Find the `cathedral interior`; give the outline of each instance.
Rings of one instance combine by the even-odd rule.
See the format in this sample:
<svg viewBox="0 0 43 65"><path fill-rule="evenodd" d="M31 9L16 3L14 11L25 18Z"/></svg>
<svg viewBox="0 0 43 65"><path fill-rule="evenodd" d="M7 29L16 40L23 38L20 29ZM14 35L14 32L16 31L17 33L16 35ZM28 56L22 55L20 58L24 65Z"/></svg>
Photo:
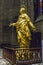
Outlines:
<svg viewBox="0 0 43 65"><path fill-rule="evenodd" d="M37 51L40 51L41 55L41 59L38 64L38 61L37 63L33 63L29 62L32 64L25 64L28 65L43 65L43 0L0 0L0 65L14 65L17 63L14 64L15 60L14 61L15 57L15 53L14 49L17 48L19 48L19 46L17 38L16 28L14 27L9 27L9 24L12 23L16 23L20 14L19 11L21 7L25 7L27 11L27 13L31 19L32 23L36 26L37 31L34 33L33 31L32 34L33 35L32 40L30 46L30 48L38 48L42 49Z"/></svg>

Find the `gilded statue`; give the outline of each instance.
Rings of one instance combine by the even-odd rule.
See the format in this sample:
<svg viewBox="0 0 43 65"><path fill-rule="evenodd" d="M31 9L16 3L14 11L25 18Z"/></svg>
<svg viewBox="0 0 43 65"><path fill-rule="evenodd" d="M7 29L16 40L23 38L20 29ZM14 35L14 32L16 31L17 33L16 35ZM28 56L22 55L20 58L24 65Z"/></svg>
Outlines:
<svg viewBox="0 0 43 65"><path fill-rule="evenodd" d="M31 34L30 30L35 31L36 29L36 28L32 22L31 21L30 17L28 16L25 8L21 8L20 10L20 14L18 18L18 21L15 23L10 23L9 27L10 26L15 26L16 28L17 35L18 41L19 44L21 48L29 48L31 39Z"/></svg>

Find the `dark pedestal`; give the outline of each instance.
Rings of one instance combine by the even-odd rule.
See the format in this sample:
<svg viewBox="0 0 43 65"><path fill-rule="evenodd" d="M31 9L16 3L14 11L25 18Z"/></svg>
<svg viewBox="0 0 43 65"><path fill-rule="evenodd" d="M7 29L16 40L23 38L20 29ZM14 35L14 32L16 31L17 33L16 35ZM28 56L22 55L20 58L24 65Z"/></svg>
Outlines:
<svg viewBox="0 0 43 65"><path fill-rule="evenodd" d="M18 65L22 65L20 64L25 65L38 63L42 62L41 61L41 48L29 48L31 49L27 48L15 48L17 49L5 47L3 51L3 57L8 60L14 65L14 64ZM18 54L18 58L17 60L17 56ZM24 59L23 57L24 55ZM30 57L29 58L29 56L30 56Z"/></svg>

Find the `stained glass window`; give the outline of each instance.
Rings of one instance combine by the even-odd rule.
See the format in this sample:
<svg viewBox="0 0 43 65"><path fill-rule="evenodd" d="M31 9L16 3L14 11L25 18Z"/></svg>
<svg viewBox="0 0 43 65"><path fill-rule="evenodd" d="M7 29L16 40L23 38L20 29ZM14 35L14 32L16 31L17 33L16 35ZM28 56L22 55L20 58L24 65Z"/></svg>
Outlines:
<svg viewBox="0 0 43 65"><path fill-rule="evenodd" d="M40 0L40 15L42 12L42 0Z"/></svg>
<svg viewBox="0 0 43 65"><path fill-rule="evenodd" d="M34 20L36 20L39 15L43 13L43 0L34 0Z"/></svg>

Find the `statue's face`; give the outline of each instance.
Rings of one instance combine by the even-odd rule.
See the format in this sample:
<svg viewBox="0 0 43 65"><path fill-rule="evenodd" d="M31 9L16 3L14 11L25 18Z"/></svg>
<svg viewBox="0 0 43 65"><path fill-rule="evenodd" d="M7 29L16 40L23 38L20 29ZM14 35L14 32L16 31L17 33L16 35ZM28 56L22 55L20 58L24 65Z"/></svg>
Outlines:
<svg viewBox="0 0 43 65"><path fill-rule="evenodd" d="M25 8L21 8L20 10L20 14L26 13L25 12Z"/></svg>

